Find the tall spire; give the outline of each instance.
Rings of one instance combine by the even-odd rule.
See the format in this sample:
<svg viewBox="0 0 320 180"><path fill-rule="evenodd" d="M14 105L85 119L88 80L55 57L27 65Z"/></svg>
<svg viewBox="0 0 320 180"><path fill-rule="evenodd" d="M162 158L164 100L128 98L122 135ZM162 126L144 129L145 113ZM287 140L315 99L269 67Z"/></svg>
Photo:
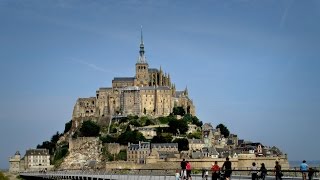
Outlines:
<svg viewBox="0 0 320 180"><path fill-rule="evenodd" d="M142 25L141 26L141 43L143 46L143 38Z"/></svg>
<svg viewBox="0 0 320 180"><path fill-rule="evenodd" d="M143 35L142 26L141 27L141 38L140 47L139 56L138 63L147 63L146 60L145 56L144 55L145 52L144 49Z"/></svg>

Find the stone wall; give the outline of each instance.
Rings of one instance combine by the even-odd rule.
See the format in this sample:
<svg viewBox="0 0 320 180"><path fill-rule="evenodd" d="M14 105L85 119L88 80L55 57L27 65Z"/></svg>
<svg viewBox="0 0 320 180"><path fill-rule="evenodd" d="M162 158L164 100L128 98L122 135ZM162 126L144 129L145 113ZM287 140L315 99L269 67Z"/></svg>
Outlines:
<svg viewBox="0 0 320 180"><path fill-rule="evenodd" d="M69 141L69 152L67 156L62 163L60 167L60 169L82 169L87 167L90 162L94 162L95 166L97 167L101 166L102 158L102 150L101 152L102 147L101 140L100 142L99 138L93 137L80 137L82 138L73 139Z"/></svg>
<svg viewBox="0 0 320 180"><path fill-rule="evenodd" d="M169 159L163 160L158 159L155 161L151 160L147 162L155 162L157 163L145 164L137 164L130 162L122 161L124 162L110 162L106 164L106 168L107 170L116 169L179 169L180 167L180 163L182 159L172 158L173 159L167 158ZM232 163L232 167L236 169L247 169L252 166L252 162L256 162L259 168L261 163L265 163L267 169L273 169L275 165L275 161L279 161L279 162L283 169L288 169L289 165L288 160L284 157L258 157L254 158L231 158L230 160ZM185 159L188 160L191 164L192 168L195 169L210 168L214 162L215 161L217 161L220 168L223 164L225 160L224 158L218 158L214 159L208 158L206 159Z"/></svg>
<svg viewBox="0 0 320 180"><path fill-rule="evenodd" d="M120 144L116 143L106 143L102 145L105 147L106 151L107 151L111 154L117 154L119 153L121 149Z"/></svg>

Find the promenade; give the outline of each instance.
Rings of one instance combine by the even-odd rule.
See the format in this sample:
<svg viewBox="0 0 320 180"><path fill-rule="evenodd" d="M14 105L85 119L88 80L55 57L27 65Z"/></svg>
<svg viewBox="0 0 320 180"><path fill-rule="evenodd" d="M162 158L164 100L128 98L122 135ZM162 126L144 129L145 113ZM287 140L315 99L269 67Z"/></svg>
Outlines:
<svg viewBox="0 0 320 180"><path fill-rule="evenodd" d="M161 170L136 171L137 170L121 170L123 171L106 172L100 171L96 172L84 171L54 171L45 173L33 172L24 172L20 173L20 177L24 179L30 180L53 179L57 180L61 179L80 180L175 180L174 172ZM231 179L235 180L239 179L251 179L251 175L248 175L249 171L238 171L236 170L233 174ZM299 172L295 172L300 176L286 175L282 178L285 180L290 179L297 180L302 179ZM192 174L192 180L203 180L200 174ZM272 180L276 178L270 173L270 175L266 176L266 180ZM312 180L320 180L317 174ZM211 180L211 172L209 174L208 180ZM290 171L286 173L293 173Z"/></svg>

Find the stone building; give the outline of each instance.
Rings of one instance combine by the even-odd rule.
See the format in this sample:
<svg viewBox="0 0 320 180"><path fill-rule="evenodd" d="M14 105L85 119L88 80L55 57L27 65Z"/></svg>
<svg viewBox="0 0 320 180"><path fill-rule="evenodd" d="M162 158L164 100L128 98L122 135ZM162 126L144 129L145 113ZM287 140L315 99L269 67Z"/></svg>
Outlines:
<svg viewBox="0 0 320 180"><path fill-rule="evenodd" d="M190 152L195 151L201 151L203 147L204 148L205 146L205 142L204 144L203 140L199 139L188 139L189 145L189 150Z"/></svg>
<svg viewBox="0 0 320 180"><path fill-rule="evenodd" d="M45 149L31 149L27 150L24 158L25 162L25 165L26 169L42 169L46 168L50 166L50 157L49 150Z"/></svg>
<svg viewBox="0 0 320 180"><path fill-rule="evenodd" d="M150 155L151 149L150 142L142 142L140 140L138 144L134 144L128 143L127 156L127 161L136 163L141 164L145 164L146 162L146 158Z"/></svg>
<svg viewBox="0 0 320 180"><path fill-rule="evenodd" d="M10 157L9 162L9 172L19 172L20 170L20 162L21 156L19 152L20 151L17 151L14 156Z"/></svg>
<svg viewBox="0 0 320 180"><path fill-rule="evenodd" d="M178 152L178 143L152 143L151 146L152 151L159 151L174 152Z"/></svg>
<svg viewBox="0 0 320 180"><path fill-rule="evenodd" d="M25 171L25 170L30 171L37 171L47 169L52 169L53 167L50 163L50 155L48 150L46 149L31 149L27 150L25 155L22 159L18 150L13 157L10 157L9 161L10 165L9 170L10 172L14 172Z"/></svg>
<svg viewBox="0 0 320 180"><path fill-rule="evenodd" d="M159 69L155 68L150 68L145 55L144 44L141 31L141 38L139 56L135 66L135 75L132 77L115 77L112 81L112 87L107 87L99 88L96 92L96 96L88 98L79 98L74 106L73 119L79 119L79 117L99 117L121 115L125 116L128 115L136 115L141 116L146 115L154 117L165 116L169 115L172 111L173 107L178 106L182 106L186 112L195 115L195 108L192 101L189 97L187 88L181 91L176 91L175 84L172 83L169 73L164 72L161 67Z"/></svg>

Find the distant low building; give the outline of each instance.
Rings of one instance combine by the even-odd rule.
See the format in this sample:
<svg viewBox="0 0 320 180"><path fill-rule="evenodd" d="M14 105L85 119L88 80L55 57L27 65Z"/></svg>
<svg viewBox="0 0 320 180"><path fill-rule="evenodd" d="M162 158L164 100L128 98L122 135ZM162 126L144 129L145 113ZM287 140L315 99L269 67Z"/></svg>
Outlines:
<svg viewBox="0 0 320 180"><path fill-rule="evenodd" d="M146 163L146 159L150 154L151 151L150 146L150 142L142 142L140 140L138 144L134 144L128 143L127 156L127 161L129 161L140 164L144 164Z"/></svg>
<svg viewBox="0 0 320 180"><path fill-rule="evenodd" d="M200 151L203 150L201 149L205 147L205 143L200 139L188 139L189 145L189 151Z"/></svg>
<svg viewBox="0 0 320 180"><path fill-rule="evenodd" d="M154 151L158 151L173 152L178 152L178 143L152 143L151 146L151 150Z"/></svg>
<svg viewBox="0 0 320 180"><path fill-rule="evenodd" d="M18 172L27 170L28 171L36 171L46 169L50 169L53 167L50 163L50 157L49 150L45 149L31 149L27 150L25 155L22 159L18 150L13 157L10 157L9 161L10 165L9 170L11 172Z"/></svg>
<svg viewBox="0 0 320 180"><path fill-rule="evenodd" d="M49 150L45 149L30 149L26 151L25 159L26 169L41 169L46 168L50 166L50 157Z"/></svg>
<svg viewBox="0 0 320 180"><path fill-rule="evenodd" d="M20 170L20 160L21 156L19 152L20 151L17 151L14 156L10 157L9 162L9 172L19 172Z"/></svg>

